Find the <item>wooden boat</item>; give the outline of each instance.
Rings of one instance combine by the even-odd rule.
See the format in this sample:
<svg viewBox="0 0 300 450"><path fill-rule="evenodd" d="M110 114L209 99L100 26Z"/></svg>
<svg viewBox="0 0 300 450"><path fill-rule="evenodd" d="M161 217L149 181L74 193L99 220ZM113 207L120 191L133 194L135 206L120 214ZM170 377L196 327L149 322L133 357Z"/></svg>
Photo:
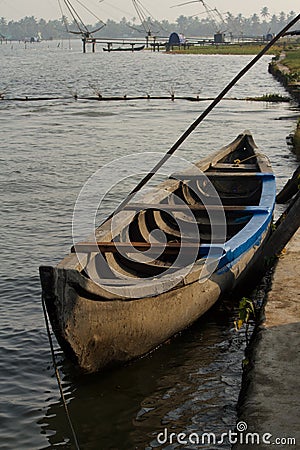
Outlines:
<svg viewBox="0 0 300 450"><path fill-rule="evenodd" d="M131 52L140 51L144 49L145 47L145 45L138 46L132 45L130 46L132 47L118 47L114 48L110 46L111 47L103 47L103 51L110 52L115 52L113 51L121 52L119 51L125 52L123 51Z"/></svg>
<svg viewBox="0 0 300 450"><path fill-rule="evenodd" d="M111 218L95 230L95 240L77 243L68 255L55 267L40 267L43 296L54 332L64 352L78 366L88 372L94 372L113 365L123 363L147 354L172 336L190 325L208 310L224 292L230 291L240 282L259 254L268 236L275 202L275 179L268 159L259 153L250 133L246 131L237 137L234 141L211 156L195 164L192 169L171 176L163 183L142 197L139 203L129 203L113 222Z"/></svg>

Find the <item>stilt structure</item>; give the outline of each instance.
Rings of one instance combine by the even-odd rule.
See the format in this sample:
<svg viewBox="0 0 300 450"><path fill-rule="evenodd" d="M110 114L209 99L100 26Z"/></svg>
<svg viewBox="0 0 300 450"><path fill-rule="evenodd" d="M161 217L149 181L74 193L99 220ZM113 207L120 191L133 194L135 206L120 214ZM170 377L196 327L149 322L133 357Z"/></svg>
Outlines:
<svg viewBox="0 0 300 450"><path fill-rule="evenodd" d="M106 24L79 0L76 0L78 4L82 6L82 8L89 12L94 18L96 18L101 25L92 31L88 29L78 12L74 7L70 0L58 0L59 5L64 23L65 26L68 33L74 34L82 36L83 49L83 53L86 53L86 44L91 42L92 46L92 52L95 53L96 40L92 34L95 33L103 28ZM78 30L74 31L69 29L69 26L67 21L67 17L64 10L63 5L73 19L73 23L77 26Z"/></svg>

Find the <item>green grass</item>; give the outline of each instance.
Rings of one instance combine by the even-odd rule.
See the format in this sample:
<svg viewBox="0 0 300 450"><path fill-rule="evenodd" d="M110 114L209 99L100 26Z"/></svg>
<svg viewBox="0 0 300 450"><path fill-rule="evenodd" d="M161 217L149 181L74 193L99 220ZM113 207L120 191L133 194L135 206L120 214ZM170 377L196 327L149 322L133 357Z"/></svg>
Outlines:
<svg viewBox="0 0 300 450"><path fill-rule="evenodd" d="M282 62L285 65L291 69L289 70L296 71L300 70L300 46L297 48L290 48L292 49L287 48L285 52L286 52L286 56Z"/></svg>
<svg viewBox="0 0 300 450"><path fill-rule="evenodd" d="M286 57L280 62L289 68L290 69L290 73L288 76L290 82L300 82L300 47L299 45L296 47L289 47L285 49Z"/></svg>
<svg viewBox="0 0 300 450"><path fill-rule="evenodd" d="M170 51L170 53L183 54L190 54L227 55L255 55L259 53L265 46L264 45L250 44L231 44L229 45L224 44L220 45L214 45L196 46L192 46L185 49L177 47ZM274 46L266 53L271 54L276 54L283 48L278 46Z"/></svg>

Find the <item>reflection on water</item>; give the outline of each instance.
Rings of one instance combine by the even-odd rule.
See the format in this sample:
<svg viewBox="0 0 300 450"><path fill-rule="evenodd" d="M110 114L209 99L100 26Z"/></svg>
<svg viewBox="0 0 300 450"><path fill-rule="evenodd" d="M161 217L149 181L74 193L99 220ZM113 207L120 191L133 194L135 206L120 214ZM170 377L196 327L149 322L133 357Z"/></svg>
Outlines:
<svg viewBox="0 0 300 450"><path fill-rule="evenodd" d="M145 52L115 55L104 52L82 55L80 40L73 45L73 52L53 42L44 42L38 45L0 45L0 55L5 64L1 68L0 92L5 88L5 97L56 95L63 99L55 101L27 102L0 101L1 134L0 178L1 269L0 286L0 378L1 400L0 408L1 450L56 448L71 448L70 435L53 372L41 305L38 266L57 263L69 250L72 244L71 227L74 204L82 186L97 169L123 156L148 152L166 152L186 128L208 106L208 102L165 101L102 102L74 101L72 94L91 95L91 86L96 86L103 95L168 94L171 88L179 95L216 96L251 57L179 55ZM243 342L242 335L232 331L233 317L217 309L190 329L149 356L127 367L97 376L79 377L66 362L61 363L70 411L82 449L144 449L157 448L156 435L166 427L176 432L208 431L225 432L235 423L235 405L239 390ZM298 164L287 148L285 138L294 126L290 120L276 120L294 115L289 105L224 100L178 150L177 155L193 162L232 141L243 129L251 129L258 147L271 159L279 190ZM264 57L238 84L229 95L241 98L275 92L286 93L267 71L268 57ZM100 211L100 217L116 206L137 181L132 177L112 191L105 199L105 211ZM57 348L59 360L64 359Z"/></svg>
<svg viewBox="0 0 300 450"><path fill-rule="evenodd" d="M235 411L241 376L241 363L244 346L244 337L232 329L232 318L220 305L189 329L148 356L125 367L101 375L81 376L72 373L71 367L63 366L66 397L70 399L69 410L81 444L84 449L147 449L158 448L157 435L165 429L175 433L196 433L200 436L205 432L213 432L220 437L222 433L234 428L236 415ZM39 422L44 431L55 430L55 434L49 438L52 446L68 438L68 430L61 403L51 404L44 419ZM178 448L177 444L167 448ZM198 446L189 446L189 448L201 448Z"/></svg>

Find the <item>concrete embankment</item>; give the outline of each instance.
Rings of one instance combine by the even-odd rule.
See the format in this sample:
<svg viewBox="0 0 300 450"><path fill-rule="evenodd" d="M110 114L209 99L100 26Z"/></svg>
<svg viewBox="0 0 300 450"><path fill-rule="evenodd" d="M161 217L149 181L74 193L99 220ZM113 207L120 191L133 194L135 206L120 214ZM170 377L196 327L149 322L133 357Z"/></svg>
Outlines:
<svg viewBox="0 0 300 450"><path fill-rule="evenodd" d="M300 269L300 228L286 246L286 252L278 261L274 271L272 284L265 303L263 321L254 333L247 355L249 361L244 372L243 388L240 396L239 409L239 420L246 423L247 430L242 432L239 441L244 442L234 445L235 450L254 448L267 449L273 444L278 448L300 448L300 304L300 291L299 287ZM240 430L246 425L239 425Z"/></svg>

